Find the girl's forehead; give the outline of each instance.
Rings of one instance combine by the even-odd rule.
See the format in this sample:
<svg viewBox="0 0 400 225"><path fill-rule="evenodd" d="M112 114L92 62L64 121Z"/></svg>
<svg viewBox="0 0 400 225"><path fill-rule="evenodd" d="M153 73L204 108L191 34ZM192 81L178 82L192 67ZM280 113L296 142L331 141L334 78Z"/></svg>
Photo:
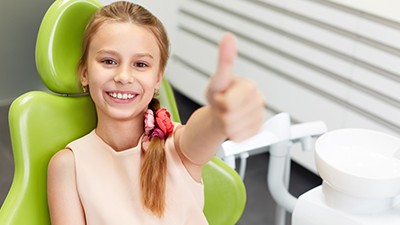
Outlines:
<svg viewBox="0 0 400 225"><path fill-rule="evenodd" d="M107 22L102 24L94 35L91 42L91 46L95 48L102 48L109 47L107 48L131 49L133 48L139 51L148 51L154 54L158 54L154 56L159 58L160 51L157 43L157 39L154 34L148 28L133 23L125 22Z"/></svg>

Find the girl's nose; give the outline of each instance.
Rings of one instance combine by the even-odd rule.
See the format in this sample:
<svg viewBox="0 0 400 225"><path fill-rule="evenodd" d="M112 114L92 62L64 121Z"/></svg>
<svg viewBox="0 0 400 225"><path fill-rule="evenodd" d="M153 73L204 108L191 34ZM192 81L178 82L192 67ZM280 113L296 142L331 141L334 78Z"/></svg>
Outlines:
<svg viewBox="0 0 400 225"><path fill-rule="evenodd" d="M120 69L122 70L118 70L114 77L114 81L118 83L124 84L133 83L134 81L134 77L132 73L132 72L129 71L129 69Z"/></svg>

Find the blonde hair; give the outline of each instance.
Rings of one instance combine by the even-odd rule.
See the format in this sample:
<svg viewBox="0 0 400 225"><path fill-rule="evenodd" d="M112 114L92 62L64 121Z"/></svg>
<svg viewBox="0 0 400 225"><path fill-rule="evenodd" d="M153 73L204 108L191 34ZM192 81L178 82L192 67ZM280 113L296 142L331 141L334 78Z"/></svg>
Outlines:
<svg viewBox="0 0 400 225"><path fill-rule="evenodd" d="M169 55L169 41L164 27L160 21L152 14L142 6L129 2L123 1L119 1L103 7L98 11L94 15L86 28L84 36L82 49L83 51L79 64L80 69L86 66L89 48L92 39L101 26L106 22L132 23L147 29L155 36L160 50L160 71L164 71ZM167 164L164 149L164 141L154 136L151 141L147 151L144 154L140 175L140 180L143 206L159 217L163 216L165 208L166 171ZM155 112L160 108L160 104L158 100L153 98L148 107Z"/></svg>

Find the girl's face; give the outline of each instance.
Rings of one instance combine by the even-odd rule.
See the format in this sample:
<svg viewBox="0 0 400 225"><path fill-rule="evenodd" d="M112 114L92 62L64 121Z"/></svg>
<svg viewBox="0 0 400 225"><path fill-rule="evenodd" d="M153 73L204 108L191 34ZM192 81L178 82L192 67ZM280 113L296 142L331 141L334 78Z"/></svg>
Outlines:
<svg viewBox="0 0 400 225"><path fill-rule="evenodd" d="M82 85L89 85L90 94L95 104L99 118L108 117L121 120L131 119L137 116L142 116L153 96L154 90L159 87L163 74L160 68L159 62L160 58L160 51L155 36L149 30L131 23L107 22L101 26L97 32L92 38L89 48L86 66L81 71L81 79Z"/></svg>

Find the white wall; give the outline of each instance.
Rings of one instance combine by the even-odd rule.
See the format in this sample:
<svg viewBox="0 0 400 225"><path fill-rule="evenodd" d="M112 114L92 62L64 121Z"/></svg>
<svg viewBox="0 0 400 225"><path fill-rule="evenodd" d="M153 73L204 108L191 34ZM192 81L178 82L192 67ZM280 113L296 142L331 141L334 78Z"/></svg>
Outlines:
<svg viewBox="0 0 400 225"><path fill-rule="evenodd" d="M374 0L326 0L336 3L347 6L350 8L356 9L385 18L395 21L399 21L400 23L400 16L399 11L400 5L400 1L396 0L378 0L380 1Z"/></svg>
<svg viewBox="0 0 400 225"><path fill-rule="evenodd" d="M269 117L279 112L288 112L296 123L317 120L324 120L330 130L347 127L355 127L373 129L400 137L400 59L400 20L381 17L386 13L367 9L365 5L360 5L362 10L355 8L361 2L357 0L280 0L247 1L241 0L212 1L198 0L179 2L177 45L170 63L169 77L172 84L185 94L201 104L205 104L204 91L210 75L215 69L218 42L226 30L233 32L238 38L239 55L235 69L237 73L254 80L265 97ZM296 149L292 159L315 172L312 150L305 154ZM396 3L397 2L388 0L381 4ZM337 1L346 2L346 5L336 4ZM380 9L391 8L387 6Z"/></svg>

